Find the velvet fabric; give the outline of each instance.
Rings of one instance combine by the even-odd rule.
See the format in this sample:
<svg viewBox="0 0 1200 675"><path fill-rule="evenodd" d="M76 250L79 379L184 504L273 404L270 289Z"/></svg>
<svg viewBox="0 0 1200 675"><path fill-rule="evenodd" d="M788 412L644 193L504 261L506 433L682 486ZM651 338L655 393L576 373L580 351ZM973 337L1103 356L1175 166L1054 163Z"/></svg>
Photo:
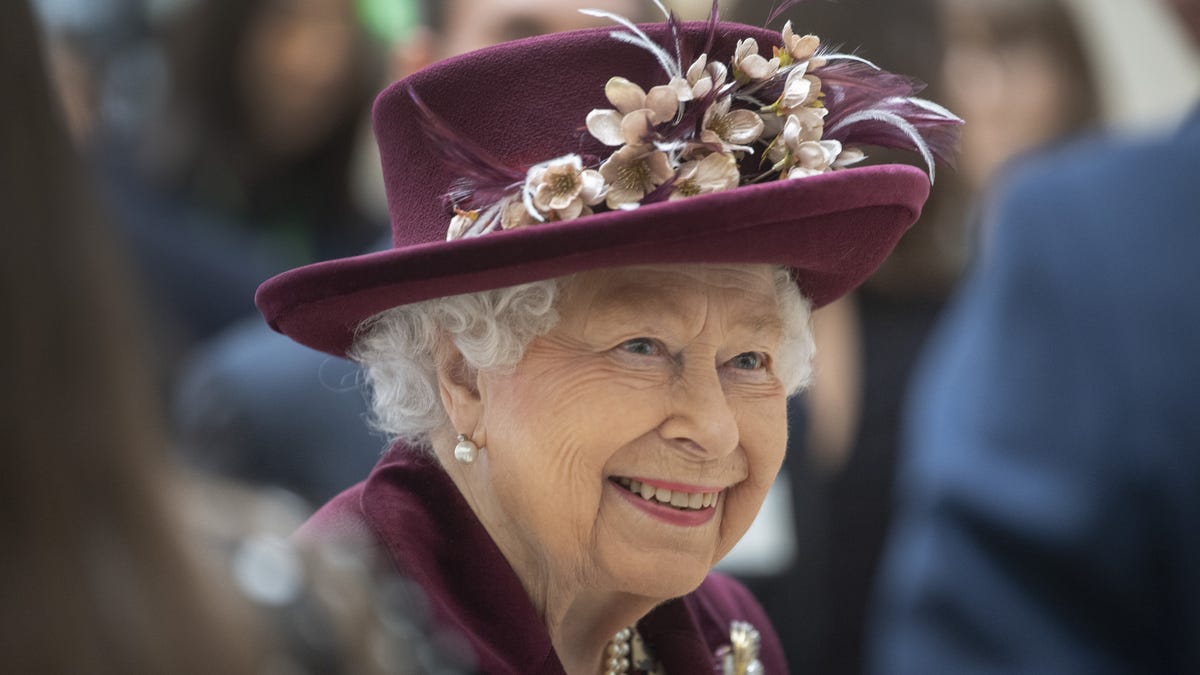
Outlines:
<svg viewBox="0 0 1200 675"><path fill-rule="evenodd" d="M926 175L914 166L890 165L847 169L802 179L774 181L678 200L447 242L445 236L452 214L443 197L460 176L444 163L437 146L423 130L412 92L459 134L511 166L526 166L571 153L598 159L613 152L590 137L583 125L590 110L611 107L603 92L609 77L623 76L647 88L666 83L666 75L648 52L611 38L611 29L593 29L520 40L443 61L394 84L375 102L374 121L388 195L394 245L391 250L301 267L268 280L257 292L256 303L271 327L304 344L334 355L344 355L360 322L387 308L428 299L507 286L599 268L644 264L695 263L768 263L792 267L802 291L818 308L854 288L875 270L918 216L930 189ZM780 40L777 32L730 23L718 24L709 57L727 63L739 39L754 37L765 54ZM685 53L698 54L704 49L705 23L686 23L682 32ZM663 25L643 27L651 36L666 44Z"/></svg>
<svg viewBox="0 0 1200 675"><path fill-rule="evenodd" d="M299 539L360 541L365 537L401 573L425 590L437 626L461 635L472 648L480 672L490 674L560 675L564 673L545 627L515 573L435 458L397 444L382 458L367 480L344 492L319 510L298 532ZM735 581L714 572L693 594L661 604L638 623L638 630L669 674L714 673L716 650L728 644L731 621L751 622L762 634L761 662L769 675L787 672L779 640L758 603Z"/></svg>

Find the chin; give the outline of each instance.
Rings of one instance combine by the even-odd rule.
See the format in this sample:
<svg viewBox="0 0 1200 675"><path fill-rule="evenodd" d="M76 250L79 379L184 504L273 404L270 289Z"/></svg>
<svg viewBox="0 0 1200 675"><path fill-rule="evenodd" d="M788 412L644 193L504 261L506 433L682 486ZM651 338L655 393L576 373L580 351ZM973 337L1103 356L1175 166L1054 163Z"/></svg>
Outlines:
<svg viewBox="0 0 1200 675"><path fill-rule="evenodd" d="M687 595L700 586L711 569L711 558L702 559L680 554L673 555L665 554L655 556L650 552L645 552L641 557L646 559L642 561L627 561L614 569L610 567L610 576L619 590L626 593L662 601Z"/></svg>

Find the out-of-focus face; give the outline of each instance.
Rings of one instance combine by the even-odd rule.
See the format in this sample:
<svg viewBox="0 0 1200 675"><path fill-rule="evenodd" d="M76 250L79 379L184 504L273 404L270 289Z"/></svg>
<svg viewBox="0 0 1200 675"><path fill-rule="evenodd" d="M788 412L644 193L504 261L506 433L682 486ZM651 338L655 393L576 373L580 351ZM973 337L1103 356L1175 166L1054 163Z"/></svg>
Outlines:
<svg viewBox="0 0 1200 675"><path fill-rule="evenodd" d="M582 7L606 10L634 19L640 18L650 4L636 0L593 0L583 5L557 0L458 0L447 4L448 12L446 17L445 44L441 45L442 53L448 55L464 53L502 42L543 34L568 31L592 26L613 25L608 21L585 16L577 11Z"/></svg>
<svg viewBox="0 0 1200 675"><path fill-rule="evenodd" d="M700 265L629 268L581 273L570 282L560 306L561 321L551 332L532 342L521 362L510 373L481 373L479 383L485 449L476 463L464 471L474 505L514 566L528 578L543 578L662 599L690 593L748 529L780 467L786 446L786 392L773 368L783 333L771 266Z"/></svg>
<svg viewBox="0 0 1200 675"><path fill-rule="evenodd" d="M324 138L343 118L349 106L358 104L353 98L358 75L353 70L359 66L355 41L362 39L352 0L270 0L252 20L241 56L240 83L253 131L270 151L284 158L303 153Z"/></svg>
<svg viewBox="0 0 1200 675"><path fill-rule="evenodd" d="M1079 76L1058 55L1058 49L1036 37L1012 35L1000 36L985 14L970 2L943 2L943 17L946 30L946 51L943 72L950 107L969 123L963 128L959 169L975 189L986 185L998 169L1015 156L1053 140L1069 130Z"/></svg>

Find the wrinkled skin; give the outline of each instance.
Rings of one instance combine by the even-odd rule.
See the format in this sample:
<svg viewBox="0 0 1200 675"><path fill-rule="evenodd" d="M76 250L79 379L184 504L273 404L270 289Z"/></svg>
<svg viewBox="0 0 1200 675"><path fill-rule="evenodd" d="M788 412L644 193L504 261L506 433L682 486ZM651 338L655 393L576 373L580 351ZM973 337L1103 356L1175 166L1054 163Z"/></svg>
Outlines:
<svg viewBox="0 0 1200 675"><path fill-rule="evenodd" d="M441 372L443 401L456 428L485 448L473 465L454 463L449 441L437 449L444 465L520 577L543 617L566 665L571 661L570 646L599 644L664 600L691 592L748 529L781 465L786 443L786 392L772 365L783 335L771 266L700 265L628 268L580 273L569 283L559 307L561 321L551 332L533 341L512 372L457 373L453 363ZM613 477L646 478L723 490L711 520L686 527L649 516L622 494Z"/></svg>

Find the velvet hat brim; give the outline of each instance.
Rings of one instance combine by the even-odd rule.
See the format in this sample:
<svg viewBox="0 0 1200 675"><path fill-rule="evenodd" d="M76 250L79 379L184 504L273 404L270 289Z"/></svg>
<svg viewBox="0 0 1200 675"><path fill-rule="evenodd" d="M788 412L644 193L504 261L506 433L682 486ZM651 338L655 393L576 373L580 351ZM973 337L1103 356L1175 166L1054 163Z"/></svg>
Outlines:
<svg viewBox="0 0 1200 675"><path fill-rule="evenodd" d="M918 216L929 192L929 177L915 166L891 165L846 169L800 179L773 181L626 210L603 212L566 222L552 222L446 242L449 214L441 199L456 177L440 162L432 141L421 133L409 87L451 123L502 157L517 156L530 164L577 149L587 110L606 107L603 84L612 74L644 80L647 88L656 84L655 65L640 51L613 39L602 29L528 39L442 62L392 86L378 100L374 115L392 216L394 249L309 265L277 275L260 286L255 301L272 328L307 346L344 357L361 322L386 309L419 301L563 276L586 270L634 265L697 263L769 263L791 268L804 295L818 308L856 287L877 269ZM739 37L751 36L768 45L779 34L736 24L721 24L711 56L727 59ZM505 94L523 103L514 111L481 117L462 103L462 91L482 101L501 100ZM568 53L594 56L563 74L562 57ZM584 93L538 99L539 91ZM547 125L559 116L571 122L555 129ZM687 23L689 36L704 29Z"/></svg>

